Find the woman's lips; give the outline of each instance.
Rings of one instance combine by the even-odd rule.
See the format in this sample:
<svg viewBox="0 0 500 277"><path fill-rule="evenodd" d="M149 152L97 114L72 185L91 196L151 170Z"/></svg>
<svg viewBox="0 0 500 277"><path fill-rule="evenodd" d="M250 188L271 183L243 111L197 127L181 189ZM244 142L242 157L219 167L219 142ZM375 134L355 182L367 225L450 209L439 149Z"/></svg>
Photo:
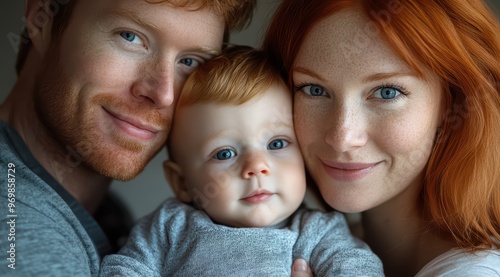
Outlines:
<svg viewBox="0 0 500 277"><path fill-rule="evenodd" d="M347 163L333 162L322 160L320 160L326 173L332 178L338 181L343 182L353 182L361 179L368 175L374 171L376 167L380 162L372 163Z"/></svg>

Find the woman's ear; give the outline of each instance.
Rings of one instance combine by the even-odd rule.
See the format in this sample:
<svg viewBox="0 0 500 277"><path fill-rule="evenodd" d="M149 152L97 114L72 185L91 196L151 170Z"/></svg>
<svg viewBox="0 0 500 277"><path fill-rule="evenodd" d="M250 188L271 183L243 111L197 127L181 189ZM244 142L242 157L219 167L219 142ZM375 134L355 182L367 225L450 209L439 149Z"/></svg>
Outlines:
<svg viewBox="0 0 500 277"><path fill-rule="evenodd" d="M179 200L185 203L192 203L192 198L188 191L188 189L185 185L184 179L181 168L174 161L168 160L163 163L164 172L165 176L171 187L174 193Z"/></svg>
<svg viewBox="0 0 500 277"><path fill-rule="evenodd" d="M35 50L42 55L47 51L50 46L52 37L52 29L53 19L56 11L51 10L51 0L26 0L26 29Z"/></svg>

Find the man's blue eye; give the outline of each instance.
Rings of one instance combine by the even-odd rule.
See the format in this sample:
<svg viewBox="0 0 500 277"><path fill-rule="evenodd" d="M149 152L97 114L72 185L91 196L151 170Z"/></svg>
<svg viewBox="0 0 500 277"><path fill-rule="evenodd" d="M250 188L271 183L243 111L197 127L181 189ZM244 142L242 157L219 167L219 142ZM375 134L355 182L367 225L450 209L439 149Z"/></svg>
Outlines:
<svg viewBox="0 0 500 277"><path fill-rule="evenodd" d="M189 58L185 58L187 59L183 59L182 58L181 63L183 63L188 66L191 66L193 63L193 59Z"/></svg>
<svg viewBox="0 0 500 277"><path fill-rule="evenodd" d="M396 97L402 93L398 90L394 88L390 87L382 87L384 88L377 89L374 94L375 97L377 98L388 99L392 99Z"/></svg>
<svg viewBox="0 0 500 277"><path fill-rule="evenodd" d="M270 150L278 150L284 148L287 144L288 146L288 142L282 139L277 139L270 142L267 147Z"/></svg>
<svg viewBox="0 0 500 277"><path fill-rule="evenodd" d="M233 150L229 149L224 149L219 151L212 157L215 159L222 160L226 160L231 158L235 156L236 156L236 154Z"/></svg>
<svg viewBox="0 0 500 277"><path fill-rule="evenodd" d="M196 67L200 64L199 63L197 60L190 58L184 58L180 60L180 64L181 63L187 66L192 67Z"/></svg>
<svg viewBox="0 0 500 277"><path fill-rule="evenodd" d="M120 36L126 40L130 42L132 42L136 39L137 35L131 32L123 31L125 32L120 32Z"/></svg>

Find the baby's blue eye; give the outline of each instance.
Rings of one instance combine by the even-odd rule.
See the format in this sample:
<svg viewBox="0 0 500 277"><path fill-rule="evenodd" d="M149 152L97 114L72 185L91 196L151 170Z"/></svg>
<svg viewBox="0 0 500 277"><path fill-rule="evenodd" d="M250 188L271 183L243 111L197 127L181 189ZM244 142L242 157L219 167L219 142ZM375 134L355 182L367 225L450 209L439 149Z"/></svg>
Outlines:
<svg viewBox="0 0 500 277"><path fill-rule="evenodd" d="M212 157L215 159L222 160L226 160L231 158L235 156L236 156L236 154L233 150L229 149L224 149L219 151Z"/></svg>
<svg viewBox="0 0 500 277"><path fill-rule="evenodd" d="M377 89L374 94L375 97L377 98L388 99L392 99L396 97L402 93L398 90L394 88L390 87L382 87L384 88Z"/></svg>
<svg viewBox="0 0 500 277"><path fill-rule="evenodd" d="M288 145L288 142L282 139L275 139L268 144L267 148L270 150L278 150L283 148Z"/></svg>

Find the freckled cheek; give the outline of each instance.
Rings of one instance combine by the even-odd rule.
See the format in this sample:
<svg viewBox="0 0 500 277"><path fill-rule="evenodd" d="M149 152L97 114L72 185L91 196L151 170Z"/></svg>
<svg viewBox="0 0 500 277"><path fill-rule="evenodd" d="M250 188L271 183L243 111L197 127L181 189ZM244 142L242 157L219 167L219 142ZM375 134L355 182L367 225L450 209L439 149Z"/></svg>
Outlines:
<svg viewBox="0 0 500 277"><path fill-rule="evenodd" d="M423 120L418 120L415 118L409 118L405 120L395 120L383 125L379 125L375 130L384 130L383 132L378 131L379 137L376 142L390 155L396 157L407 159L424 159L428 156L433 143L434 133L432 126Z"/></svg>
<svg viewBox="0 0 500 277"><path fill-rule="evenodd" d="M140 62L129 57L128 58L120 55L111 49L107 50L87 51L84 52L76 53L68 59L65 63L66 72L71 72L74 79L80 79L84 82L101 83L115 84L126 80L130 81L134 80L134 76L137 76L141 70L140 66Z"/></svg>
<svg viewBox="0 0 500 277"><path fill-rule="evenodd" d="M327 122L322 122L321 119L325 117L320 114L319 109L312 106L309 106L296 102L294 108L294 122L296 135L303 154L306 160L309 154L308 151L310 145L315 144L321 143L322 139L322 135L325 131L327 127Z"/></svg>

